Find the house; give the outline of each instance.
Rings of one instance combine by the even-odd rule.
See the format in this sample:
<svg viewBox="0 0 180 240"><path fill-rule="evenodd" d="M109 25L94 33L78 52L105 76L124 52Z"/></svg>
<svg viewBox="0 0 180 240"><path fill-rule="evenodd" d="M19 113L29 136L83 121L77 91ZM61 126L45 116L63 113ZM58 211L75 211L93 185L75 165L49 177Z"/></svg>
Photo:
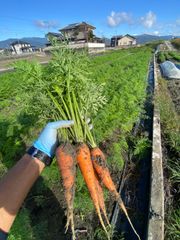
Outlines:
<svg viewBox="0 0 180 240"><path fill-rule="evenodd" d="M67 26L59 30L65 38L66 39L71 42L93 42L93 40L95 37L93 33L93 30L96 29L95 27L85 22L80 22L82 23L76 23L70 24Z"/></svg>
<svg viewBox="0 0 180 240"><path fill-rule="evenodd" d="M32 48L32 47L29 43L19 40L18 41L12 42L10 46L11 46L12 52L12 54L17 54L28 53L33 51Z"/></svg>
<svg viewBox="0 0 180 240"><path fill-rule="evenodd" d="M46 38L48 39L49 43L45 45L48 47L43 50L47 52L52 49L51 42L50 42L53 38L57 40L58 41L67 41L70 48L77 49L87 49L89 53L100 52L104 51L105 49L105 43L103 43L102 39L94 35L93 30L97 28L85 22L80 22L82 23L76 23L70 24L67 26L59 30L61 32L59 33L51 33L46 34Z"/></svg>
<svg viewBox="0 0 180 240"><path fill-rule="evenodd" d="M51 42L52 40L61 41L65 38L64 37L61 33L48 32L45 36L48 41L48 43L46 43L47 48L49 46L51 46Z"/></svg>
<svg viewBox="0 0 180 240"><path fill-rule="evenodd" d="M136 38L128 34L127 34L123 36L122 35L114 36L111 38L111 47L115 47L120 46L122 47L127 46L131 46L136 45L137 41L136 43Z"/></svg>

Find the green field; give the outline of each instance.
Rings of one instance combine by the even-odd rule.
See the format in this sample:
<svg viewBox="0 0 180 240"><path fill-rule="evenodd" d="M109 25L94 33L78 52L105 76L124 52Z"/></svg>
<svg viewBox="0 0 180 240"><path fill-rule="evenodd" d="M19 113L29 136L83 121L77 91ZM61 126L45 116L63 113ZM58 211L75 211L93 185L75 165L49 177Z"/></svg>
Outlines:
<svg viewBox="0 0 180 240"><path fill-rule="evenodd" d="M128 148L127 138L131 135L131 131L134 125L143 113L143 107L146 96L146 90L147 84L146 80L149 62L152 55L152 49L149 47L143 47L116 51L91 58L89 67L93 78L98 84L104 84L104 94L107 100L107 104L101 109L93 120L95 140L102 146L108 158L108 163L112 172L116 173L122 170L124 162L123 154ZM39 132L48 120L44 118L39 119L38 114L34 114L30 110L32 106L24 106L21 97L22 91L21 87L25 80L17 72L0 75L0 173L1 177L12 165L14 165L27 148L37 137ZM63 196L58 169L55 160L50 168L46 169L29 194L12 228L9 239L12 240L24 240L33 239L37 240L46 239L58 239L60 232L63 232L62 227L64 223L59 219L59 215L65 210L65 205L63 201ZM78 220L78 226L83 225L83 221L88 220L94 211L90 198L79 171L78 170L75 205L75 220ZM91 230L96 234L96 239L103 239L99 237L95 228ZM107 202L109 197L105 191ZM36 211L39 213L37 217ZM93 240L95 235L92 235Z"/></svg>

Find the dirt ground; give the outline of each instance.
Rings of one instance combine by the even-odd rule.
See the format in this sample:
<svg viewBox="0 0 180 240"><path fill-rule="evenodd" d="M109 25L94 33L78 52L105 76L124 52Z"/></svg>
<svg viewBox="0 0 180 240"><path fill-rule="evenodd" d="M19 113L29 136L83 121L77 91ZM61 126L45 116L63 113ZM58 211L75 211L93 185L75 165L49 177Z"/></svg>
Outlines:
<svg viewBox="0 0 180 240"><path fill-rule="evenodd" d="M22 56L19 58L13 58L12 56L12 59L0 59L0 70L3 69L9 68L13 62L20 60L28 60L33 61L31 60L36 60L41 63L41 62L45 62L50 60L50 55L48 55L43 52L41 52L31 55L27 56L26 54L26 56Z"/></svg>

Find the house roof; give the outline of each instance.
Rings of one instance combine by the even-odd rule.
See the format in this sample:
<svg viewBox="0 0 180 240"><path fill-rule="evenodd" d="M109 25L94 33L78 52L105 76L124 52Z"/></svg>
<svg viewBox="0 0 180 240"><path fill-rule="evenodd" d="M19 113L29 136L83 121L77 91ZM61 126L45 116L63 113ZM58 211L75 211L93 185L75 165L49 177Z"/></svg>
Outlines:
<svg viewBox="0 0 180 240"><path fill-rule="evenodd" d="M115 35L117 36L112 36L112 38L120 39L124 36L120 35Z"/></svg>
<svg viewBox="0 0 180 240"><path fill-rule="evenodd" d="M86 25L91 28L94 29L95 29L95 27L85 22L80 22L82 23L76 23L70 24L67 26L59 30L60 31L69 30L74 29L82 25Z"/></svg>
<svg viewBox="0 0 180 240"><path fill-rule="evenodd" d="M62 37L62 34L60 33L49 32L45 35L47 36L50 35L56 37Z"/></svg>
<svg viewBox="0 0 180 240"><path fill-rule="evenodd" d="M127 34L125 36L135 39L137 39L131 35Z"/></svg>
<svg viewBox="0 0 180 240"><path fill-rule="evenodd" d="M121 35L114 36L111 38L115 38L119 40L120 39L124 37L129 37L133 39L137 39L136 38L128 34L124 35L125 36Z"/></svg>
<svg viewBox="0 0 180 240"><path fill-rule="evenodd" d="M13 45L22 44L31 44L29 43L24 41L18 40L20 41L15 41L11 43L12 47Z"/></svg>

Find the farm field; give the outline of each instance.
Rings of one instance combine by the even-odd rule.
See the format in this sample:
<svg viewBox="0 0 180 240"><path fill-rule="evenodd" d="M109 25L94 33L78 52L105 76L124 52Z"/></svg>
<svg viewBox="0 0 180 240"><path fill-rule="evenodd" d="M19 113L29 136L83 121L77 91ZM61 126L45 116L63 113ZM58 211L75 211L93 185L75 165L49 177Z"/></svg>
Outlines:
<svg viewBox="0 0 180 240"><path fill-rule="evenodd" d="M152 48L148 47L143 47L116 51L104 54L100 56L90 57L90 63L89 67L92 79L98 84L104 86L103 92L108 102L99 110L97 115L93 119L93 133L96 141L103 150L107 157L108 164L114 181L118 188L119 177L123 167L127 152L129 148L129 139L133 128L135 124L144 113L144 102L146 98L147 77L148 65L152 55ZM52 239L70 239L70 233L64 235L64 226L66 221L65 212L66 205L65 205L62 187L56 161L54 160L50 168L46 168L28 195L15 222L10 233L9 240ZM38 114L31 111L31 105L26 106L22 99L22 87L25 84L28 90L28 83L24 77L18 72L14 72L0 75L0 135L2 136L0 140L0 176L2 176L9 168L15 164L25 151L37 137L40 131L47 121L52 120L45 118L39 118ZM75 202L75 228L77 232L78 239L94 239L101 240L106 239L100 225L88 192L79 170L78 169L77 176ZM114 203L108 192L104 190L106 201L108 216L110 219ZM141 147L142 139L135 139L133 145L135 150L138 145L140 151L135 153L138 155L144 150Z"/></svg>

